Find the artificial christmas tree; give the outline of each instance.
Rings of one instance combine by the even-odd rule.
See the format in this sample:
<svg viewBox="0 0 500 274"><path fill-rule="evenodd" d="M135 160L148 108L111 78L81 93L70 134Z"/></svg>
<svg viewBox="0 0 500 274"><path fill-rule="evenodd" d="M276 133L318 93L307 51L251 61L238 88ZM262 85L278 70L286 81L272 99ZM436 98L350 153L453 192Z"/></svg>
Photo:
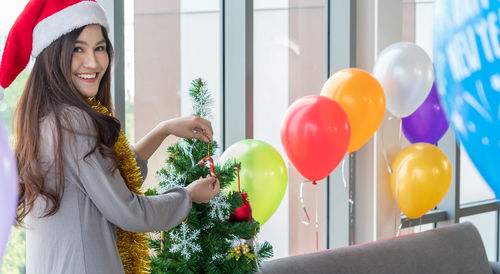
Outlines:
<svg viewBox="0 0 500 274"><path fill-rule="evenodd" d="M156 195L174 187L184 187L201 177L214 176L218 179L222 190L220 194L207 204L199 204L193 203L192 208L186 219L183 223L169 231L163 231L150 237L150 246L153 250L151 258L151 273L252 273L258 271L259 266L262 261L272 256L272 247L267 241L260 245L254 241L259 229L259 223L251 218L251 209L247 199L247 194L243 192L229 191L223 191L237 176L240 166L236 161L230 161L222 165L214 164L212 157L217 148L217 142L205 143L195 139L182 139L177 143L167 148L169 156L166 162L167 166L156 173L160 180L159 189L149 189L145 195ZM193 102L193 107L195 114L208 120L212 104L211 94L206 88L206 83L201 79L192 80L192 86L189 92Z"/></svg>

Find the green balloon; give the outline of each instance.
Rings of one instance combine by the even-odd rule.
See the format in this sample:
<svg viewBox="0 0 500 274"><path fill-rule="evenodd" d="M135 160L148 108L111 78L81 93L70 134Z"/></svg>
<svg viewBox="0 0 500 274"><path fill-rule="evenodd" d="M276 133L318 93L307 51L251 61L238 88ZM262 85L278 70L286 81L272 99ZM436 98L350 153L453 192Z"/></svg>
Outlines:
<svg viewBox="0 0 500 274"><path fill-rule="evenodd" d="M255 220L259 222L261 226L269 219L280 204L284 196L286 190L288 179L287 169L284 161L280 154L275 148L263 141L250 139L237 142L231 146L221 155L220 162L223 163L230 159L234 159L241 163L240 172L240 182L241 190L248 193L248 199L252 209L252 215ZM238 182L237 177L231 184L229 188L231 190L238 191Z"/></svg>

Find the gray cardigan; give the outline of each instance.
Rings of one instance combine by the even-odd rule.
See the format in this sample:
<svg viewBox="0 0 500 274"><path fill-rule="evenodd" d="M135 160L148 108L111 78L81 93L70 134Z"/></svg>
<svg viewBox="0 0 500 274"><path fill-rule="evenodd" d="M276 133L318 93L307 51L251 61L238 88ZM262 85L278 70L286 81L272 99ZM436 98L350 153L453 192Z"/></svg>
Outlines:
<svg viewBox="0 0 500 274"><path fill-rule="evenodd" d="M68 122L63 122L63 126L71 130L63 130L64 194L57 212L53 216L40 218L46 204L43 198L36 199L33 209L26 218L26 272L39 274L78 273L124 273L116 242L116 228L137 232L146 232L166 230L177 225L185 219L191 208L190 194L183 188L173 189L162 195L149 197L137 195L128 190L118 170L110 172L111 162L97 150L84 159L96 142L96 133L87 114L77 108L68 108L63 111ZM54 151L56 141L54 137L54 115L48 115L41 122L41 144L39 154L39 161L47 172L45 176L45 185L53 189L55 185ZM147 162L136 157L144 178L147 171ZM75 135L69 131L76 131Z"/></svg>

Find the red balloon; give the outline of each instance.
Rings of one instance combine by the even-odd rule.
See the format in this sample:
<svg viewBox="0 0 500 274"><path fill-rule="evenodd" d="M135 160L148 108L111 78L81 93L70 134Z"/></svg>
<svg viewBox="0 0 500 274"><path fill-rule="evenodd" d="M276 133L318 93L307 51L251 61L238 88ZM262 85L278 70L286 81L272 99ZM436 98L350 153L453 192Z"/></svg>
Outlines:
<svg viewBox="0 0 500 274"><path fill-rule="evenodd" d="M338 165L346 153L349 145L351 133L347 114L339 104L333 100L327 97L318 95L310 95L300 99L291 105L286 113L281 125L281 142L290 161L302 176L311 181L318 181L328 176Z"/></svg>

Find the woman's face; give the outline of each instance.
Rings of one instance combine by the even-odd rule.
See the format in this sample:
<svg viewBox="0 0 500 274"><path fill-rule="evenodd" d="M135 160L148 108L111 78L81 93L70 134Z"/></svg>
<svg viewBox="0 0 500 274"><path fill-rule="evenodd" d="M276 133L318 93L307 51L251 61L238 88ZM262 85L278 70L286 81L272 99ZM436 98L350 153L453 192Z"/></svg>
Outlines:
<svg viewBox="0 0 500 274"><path fill-rule="evenodd" d="M106 50L106 42L99 25L87 25L82 31L76 40L73 52L71 65L72 81L79 92L86 97L92 97L97 94L101 80L107 70L109 63L109 57Z"/></svg>

